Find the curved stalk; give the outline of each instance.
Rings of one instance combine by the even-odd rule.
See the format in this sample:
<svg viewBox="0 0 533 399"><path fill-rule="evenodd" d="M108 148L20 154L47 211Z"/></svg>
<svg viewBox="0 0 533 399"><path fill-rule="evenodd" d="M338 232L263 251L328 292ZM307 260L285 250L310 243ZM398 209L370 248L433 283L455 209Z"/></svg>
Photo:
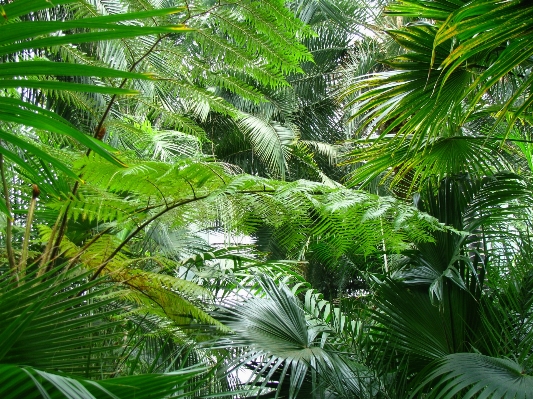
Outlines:
<svg viewBox="0 0 533 399"><path fill-rule="evenodd" d="M11 213L11 206L9 198L9 192L5 172L3 155L0 153L0 172L4 196L7 209L9 213L7 218L6 227L6 248L8 260L9 267L11 272L17 281L19 281L18 270L15 261L14 253L12 245L12 227L13 219Z"/></svg>
<svg viewBox="0 0 533 399"><path fill-rule="evenodd" d="M25 275L26 266L28 255L28 250L33 219L35 209L36 205L37 199L40 193L40 191L37 185L33 184L32 187L32 197L28 211L27 215L25 232L24 236L20 262L18 267L19 277L22 279Z"/></svg>
<svg viewBox="0 0 533 399"><path fill-rule="evenodd" d="M99 267L90 280L95 280L105 268L130 240L132 239L141 231L152 222L166 213L178 207L207 198L210 195L196 196L193 191L194 198L192 198L179 201L166 207L142 223L123 240ZM268 192L273 192L276 190L263 188L262 190L245 190L235 193L238 194L244 194Z"/></svg>

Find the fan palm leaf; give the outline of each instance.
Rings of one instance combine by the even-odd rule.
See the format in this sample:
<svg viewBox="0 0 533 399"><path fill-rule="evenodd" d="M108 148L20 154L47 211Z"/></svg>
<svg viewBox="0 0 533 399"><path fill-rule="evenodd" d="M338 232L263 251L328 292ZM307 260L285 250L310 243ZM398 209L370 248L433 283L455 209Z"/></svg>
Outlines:
<svg viewBox="0 0 533 399"><path fill-rule="evenodd" d="M248 365L253 371L248 384L252 390L254 386L260 387L259 393L272 386L271 380L278 381L275 398L282 394L283 384L289 384L288 397L294 399L302 388L306 379L312 383L312 391L318 396L322 390L320 378L335 381L339 386L350 387L352 395L364 395L365 389L363 384L359 385L358 378L369 377L365 366L345 360L337 353L340 347L336 347L331 335L333 331L326 323L306 313L298 300L284 284L279 285L264 276L259 280L263 291L268 297L252 297L241 303L234 303L226 307L220 316L235 333L221 341L217 345L246 348L236 361L230 364L230 371Z"/></svg>
<svg viewBox="0 0 533 399"><path fill-rule="evenodd" d="M363 167L353 173L355 183L366 183L383 172L391 174L392 169L401 171L391 183L396 184L412 170L421 178L427 178L433 172L444 174L453 169L505 170L509 168L499 155L493 156L499 141L503 147L512 148L512 144L505 142L518 119L525 117L531 102L530 85L531 78L527 72L533 54L526 44L530 26L529 9L525 12L525 3L520 1L500 3L488 0L447 2L448 1L400 1L390 4L388 11L391 15L418 19L402 28L386 31L405 51L398 56L382 61L386 71L358 77L349 85L342 96L353 109L352 117L359 121L358 133L369 140L362 143L362 148L371 147L367 157L362 149L354 151L354 158L348 162L364 162ZM454 158L449 151L437 168L428 168L428 162L420 162L418 169L406 166L410 160L441 151L445 142L451 140L460 140L464 147L477 147L481 155L470 161L461 156ZM401 156L388 165L383 155L391 151ZM477 132L470 139L465 136L472 136L471 127Z"/></svg>
<svg viewBox="0 0 533 399"><path fill-rule="evenodd" d="M419 383L421 387L432 381L433 388L427 398L444 398L448 399L455 398L457 394L466 399L477 397L484 397L497 399L518 398L528 399L532 397L533 387L533 376L529 375L519 363L508 359L490 357L475 353L455 353L440 359L430 366L432 370L426 378ZM410 397L417 397L421 389L416 389ZM436 385L433 381L440 377Z"/></svg>
<svg viewBox="0 0 533 399"><path fill-rule="evenodd" d="M112 305L122 294L119 290L108 296L110 287L104 281L92 282L87 279L87 274L77 269L65 274L56 269L42 276L46 279L37 284L32 274L17 284L4 278L0 284L1 298L0 312L4 321L1 329L2 345L0 351L0 360L2 372L2 397L106 398L129 397L133 391L137 397L166 397L170 391L182 391L187 385L187 381L205 371L205 367L196 367L171 374L151 374L124 377L111 381L94 381L87 379L108 376L113 369L122 336L120 320L112 320L123 312L121 308Z"/></svg>

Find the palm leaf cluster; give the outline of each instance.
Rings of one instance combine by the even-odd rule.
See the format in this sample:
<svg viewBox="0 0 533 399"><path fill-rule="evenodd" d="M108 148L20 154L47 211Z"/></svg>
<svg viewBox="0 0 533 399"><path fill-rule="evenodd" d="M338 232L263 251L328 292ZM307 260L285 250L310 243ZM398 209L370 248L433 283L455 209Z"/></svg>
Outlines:
<svg viewBox="0 0 533 399"><path fill-rule="evenodd" d="M91 397L106 398L127 397L133 394L142 397L167 397L170 392L195 391L193 377L207 371L205 367L182 368L178 363L174 372L128 376L97 382L90 379L97 376L115 374L116 363L136 348L130 343L122 345L124 321L120 318L126 316L122 307L116 306L124 292L110 289L109 283L99 280L97 286L87 278L87 273L78 268L69 272L54 270L43 276L46 280L36 285L33 278L16 283L3 279L2 284L2 312L5 322L2 327L2 397L52 397L56 398L73 397Z"/></svg>
<svg viewBox="0 0 533 399"><path fill-rule="evenodd" d="M357 137L345 161L353 169L347 177L350 183L374 187L376 180L389 186L397 196L412 199L416 206L457 231L436 231L433 241L416 245L388 264L389 275L371 275L374 284L366 298L375 307L362 315L372 336L366 343L371 348L365 361L376 371L384 397L531 397L528 386L530 337L521 328L529 323L529 304L517 311L517 304L529 303L527 255L530 241L529 230L530 179L531 169L527 168L530 124L528 120L529 80L528 68L532 53L521 37L527 37L531 24L526 21L529 9L523 2L444 2L438 1L400 1L391 3L384 11L395 20L395 27L385 30L398 49L369 74L348 76L339 90ZM520 51L520 57L506 58L507 51ZM346 68L340 71L345 74L355 70Z"/></svg>
<svg viewBox="0 0 533 399"><path fill-rule="evenodd" d="M437 1L424 2L412 1L393 2L387 9L388 15L413 21L397 29L387 30L388 34L402 50L398 56L382 60L385 70L368 76L361 76L345 87L342 94L353 118L359 121L358 133L365 138L357 142L347 162L362 162L363 166L354 171L350 178L353 183L366 183L383 174L392 177L392 184L404 183L408 190L417 187L421 179L431 176L445 176L465 172L481 175L488 170L506 170L510 168L505 152L514 153L516 149L512 137L519 140L523 138L515 135L528 118L530 99L528 70L532 55L527 43L530 9L521 1L503 3L481 0L474 3ZM384 157L385 153L395 153L394 162L388 163ZM520 56L511 55L516 51Z"/></svg>
<svg viewBox="0 0 533 399"><path fill-rule="evenodd" d="M222 1L66 0L0 1L0 181L0 285L2 397L54 398L191 397L326 398L531 398L533 287L531 229L531 8L523 1L476 1L408 0L389 3L337 0L294 1L262 0ZM364 191L343 187L342 181L369 189Z"/></svg>

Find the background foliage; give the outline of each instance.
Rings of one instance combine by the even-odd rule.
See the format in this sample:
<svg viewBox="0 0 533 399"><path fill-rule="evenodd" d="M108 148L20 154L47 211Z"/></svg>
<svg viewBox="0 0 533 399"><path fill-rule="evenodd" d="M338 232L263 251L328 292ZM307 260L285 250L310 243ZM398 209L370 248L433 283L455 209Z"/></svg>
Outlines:
<svg viewBox="0 0 533 399"><path fill-rule="evenodd" d="M531 398L532 373L531 172L531 9L525 0L425 1L365 2L361 0L261 1L0 0L0 181L0 231L1 397L17 398L302 397L325 398Z"/></svg>

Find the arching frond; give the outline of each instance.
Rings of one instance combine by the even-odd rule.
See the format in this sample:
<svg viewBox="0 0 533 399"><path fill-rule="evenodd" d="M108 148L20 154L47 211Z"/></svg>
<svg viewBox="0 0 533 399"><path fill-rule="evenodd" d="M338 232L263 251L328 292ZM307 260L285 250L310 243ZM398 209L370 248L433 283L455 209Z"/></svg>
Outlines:
<svg viewBox="0 0 533 399"><path fill-rule="evenodd" d="M494 398L529 398L533 389L533 377L528 374L521 365L509 359L494 358L475 353L457 353L451 354L436 362L433 366L433 370L425 379L420 382L421 387L431 382L433 386L432 391L427 397L432 398L454 398L459 392L464 399L482 396ZM409 397L415 397L422 389L418 389ZM440 377L439 381L435 383L433 381Z"/></svg>
<svg viewBox="0 0 533 399"><path fill-rule="evenodd" d="M273 121L266 121L258 117L252 115L248 115L238 121L239 125L243 131L249 135L249 138L257 155L274 170L277 175L283 178L286 174L287 164L287 160L290 154L290 145L296 141L298 134L292 127L283 126Z"/></svg>

